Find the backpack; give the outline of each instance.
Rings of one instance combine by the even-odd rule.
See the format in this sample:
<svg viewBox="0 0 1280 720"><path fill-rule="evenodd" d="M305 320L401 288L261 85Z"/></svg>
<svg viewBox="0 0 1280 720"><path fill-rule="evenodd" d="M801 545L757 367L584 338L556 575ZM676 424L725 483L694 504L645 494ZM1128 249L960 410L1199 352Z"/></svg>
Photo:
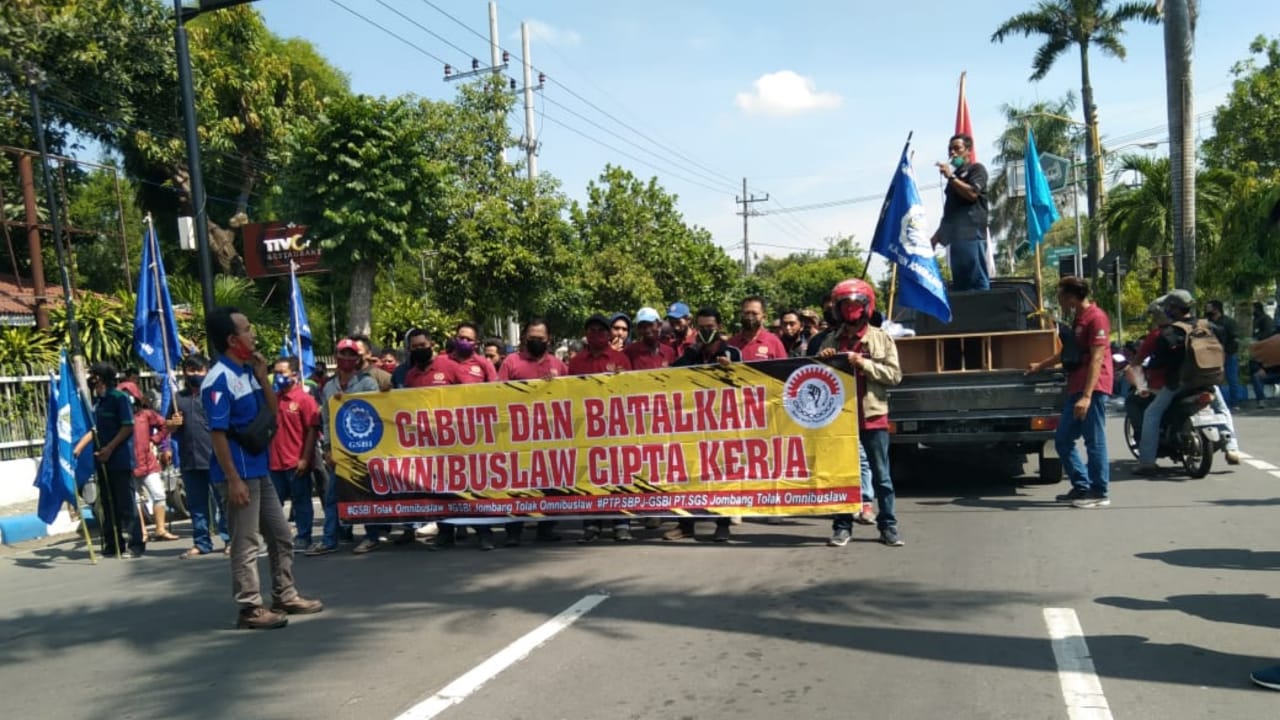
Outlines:
<svg viewBox="0 0 1280 720"><path fill-rule="evenodd" d="M1057 326L1058 337L1061 348L1059 358L1064 371L1068 373L1074 372L1083 364L1084 354L1076 338L1074 327L1065 323L1059 322Z"/></svg>
<svg viewBox="0 0 1280 720"><path fill-rule="evenodd" d="M1179 387L1186 389L1204 388L1224 382L1225 351L1212 326L1207 320L1200 319L1193 323L1183 322L1176 322L1172 325L1185 333L1185 356L1179 372Z"/></svg>

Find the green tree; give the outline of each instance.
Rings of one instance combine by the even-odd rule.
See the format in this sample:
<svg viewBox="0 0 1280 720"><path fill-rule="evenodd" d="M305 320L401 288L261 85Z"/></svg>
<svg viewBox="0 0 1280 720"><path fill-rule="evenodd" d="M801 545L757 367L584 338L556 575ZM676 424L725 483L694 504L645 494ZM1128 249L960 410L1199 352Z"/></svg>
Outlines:
<svg viewBox="0 0 1280 720"><path fill-rule="evenodd" d="M1118 185L1109 192L1103 218L1114 249L1120 251L1132 267L1139 247L1145 247L1156 256L1173 253L1173 219L1174 207L1169 159L1137 155L1123 155L1115 169L1117 177L1132 173L1136 181L1129 185ZM1197 244L1207 251L1215 245L1220 235L1230 195L1230 179L1217 171L1202 171L1196 181Z"/></svg>
<svg viewBox="0 0 1280 720"><path fill-rule="evenodd" d="M366 334L370 333L374 280L378 267L401 261L445 235L448 166L440 160L439 138L446 132L450 113L435 103L408 97L389 99L361 96L331 99L322 115L310 122L302 122L290 145L290 161L283 179L285 207L321 241L326 267L349 276L348 331Z"/></svg>
<svg viewBox="0 0 1280 720"><path fill-rule="evenodd" d="M1200 276L1205 289L1228 297L1253 297L1259 287L1276 281L1280 276L1280 183L1242 176L1230 190L1231 201L1222 221L1221 239L1203 260Z"/></svg>
<svg viewBox="0 0 1280 720"><path fill-rule="evenodd" d="M865 253L853 244L853 236L839 236L826 239L829 249L824 253L793 253L781 258L766 257L757 263L753 273L746 283L746 292L766 298L770 314L775 316L784 309L820 308L823 300L838 281L863 275ZM887 296L880 300L886 303Z"/></svg>
<svg viewBox="0 0 1280 720"><path fill-rule="evenodd" d="M573 203L571 219L583 260L579 277L588 297L588 310L621 310L631 313L643 305L659 306L679 299L689 304L728 308L740 297L740 268L713 240L708 230L687 224L677 208L678 197L665 191L654 177L646 183L627 170L609 164L597 180L588 183L586 204Z"/></svg>
<svg viewBox="0 0 1280 720"><path fill-rule="evenodd" d="M136 185L119 170L110 168L92 169L80 182L69 183L67 216L75 229L89 231L89 235L73 234L72 279L78 288L109 294L131 287L127 279L138 275L141 259L143 214L136 201ZM49 282L60 282L56 259L45 264ZM45 255L52 255L55 249L49 245Z"/></svg>
<svg viewBox="0 0 1280 720"><path fill-rule="evenodd" d="M1079 52L1081 75L1081 93L1085 122L1089 131L1086 137L1086 153L1091 169L1086 174L1089 215L1096 215L1101 204L1102 187L1100 174L1095 168L1099 157L1097 112L1091 77L1089 48L1097 47L1103 54L1123 60L1128 52L1121 40L1125 31L1125 24L1135 20L1154 24L1160 19L1154 2L1129 2L1113 3L1106 0L1039 0L1034 10L1020 13L1004 21L991 36L992 42L1001 43L1010 36L1039 37L1043 41L1033 57L1031 80L1038 81L1044 78L1063 54L1074 47ZM1087 253L1096 268L1099 251L1097 233L1091 233Z"/></svg>
<svg viewBox="0 0 1280 720"><path fill-rule="evenodd" d="M1232 69L1235 80L1226 101L1216 109L1213 120L1214 136L1205 141L1203 148L1204 161L1210 167L1233 170L1246 176L1264 178L1280 178L1280 37L1268 39L1260 35L1249 45L1250 57L1235 64Z"/></svg>

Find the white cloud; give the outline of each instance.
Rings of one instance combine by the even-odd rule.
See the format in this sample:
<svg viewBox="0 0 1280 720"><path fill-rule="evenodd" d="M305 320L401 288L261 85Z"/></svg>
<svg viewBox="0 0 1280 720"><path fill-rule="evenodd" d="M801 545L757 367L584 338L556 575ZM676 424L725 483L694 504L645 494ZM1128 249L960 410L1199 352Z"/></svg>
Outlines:
<svg viewBox="0 0 1280 720"><path fill-rule="evenodd" d="M784 70L763 75L754 82L752 92L737 93L735 104L746 113L784 116L839 107L843 101L839 95L829 92L818 92L813 80L789 70Z"/></svg>
<svg viewBox="0 0 1280 720"><path fill-rule="evenodd" d="M531 43L542 43L553 46L562 47L570 47L579 45L582 37L574 30L567 28L559 28L538 20L527 20ZM520 41L520 32L518 28L512 35L513 40Z"/></svg>

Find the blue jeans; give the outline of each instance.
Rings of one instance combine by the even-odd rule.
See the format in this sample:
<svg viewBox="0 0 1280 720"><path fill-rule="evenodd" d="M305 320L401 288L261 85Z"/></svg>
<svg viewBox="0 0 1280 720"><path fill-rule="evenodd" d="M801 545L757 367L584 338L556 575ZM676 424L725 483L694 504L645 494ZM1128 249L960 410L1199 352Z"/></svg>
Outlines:
<svg viewBox="0 0 1280 720"><path fill-rule="evenodd" d="M1250 382L1254 390L1256 399L1260 402L1265 399L1264 384L1274 384L1280 382L1280 369L1276 368L1271 368L1264 370L1259 367L1257 368L1251 368Z"/></svg>
<svg viewBox="0 0 1280 720"><path fill-rule="evenodd" d="M1156 392L1146 409L1143 416L1141 435L1139 442L1139 463L1143 465L1152 465L1156 463L1159 447L1161 421L1165 412L1172 404L1178 392L1165 387Z"/></svg>
<svg viewBox="0 0 1280 720"><path fill-rule="evenodd" d="M1211 407L1214 412L1221 414L1225 417L1225 427L1227 435L1225 445L1225 450L1229 452L1239 450L1238 440L1235 433L1233 419L1227 403L1220 389L1215 387L1214 399L1211 402Z"/></svg>
<svg viewBox="0 0 1280 720"><path fill-rule="evenodd" d="M898 527L895 512L895 493L890 474L889 455L889 434L887 430L860 430L860 443L866 450L875 497L878 504L877 527L881 531Z"/></svg>
<svg viewBox="0 0 1280 720"><path fill-rule="evenodd" d="M985 233L978 229L972 236L954 239L949 246L950 264L952 272L952 291L989 290L989 281L986 264L986 240Z"/></svg>
<svg viewBox="0 0 1280 720"><path fill-rule="evenodd" d="M293 470L278 471L271 470L270 477L282 505L287 498L292 504L296 528L296 540L307 545L311 543L314 514L312 499L312 480L310 472L300 474Z"/></svg>
<svg viewBox="0 0 1280 720"><path fill-rule="evenodd" d="M1224 369L1226 384L1220 387L1223 397L1229 406L1235 406L1247 399L1247 391L1241 383L1239 376L1239 362L1237 354L1226 355Z"/></svg>
<svg viewBox="0 0 1280 720"><path fill-rule="evenodd" d="M876 498L874 483L872 479L872 472L865 446L860 442L858 448L859 452L860 472L859 479L861 499L863 503L875 502ZM843 529L851 531L853 526L853 513L836 514L833 518L833 532L837 532Z"/></svg>
<svg viewBox="0 0 1280 720"><path fill-rule="evenodd" d="M186 493L187 509L192 521L193 545L204 554L213 552L210 529L210 516L212 512L217 531L224 544L230 543L230 535L228 531L224 500L218 486L210 484L210 470L182 470L183 485ZM212 495L214 506L209 504Z"/></svg>
<svg viewBox="0 0 1280 720"><path fill-rule="evenodd" d="M324 520L321 544L326 547L335 548L339 543L339 525L337 485L340 481L336 474L334 466L325 465L326 481L322 505L324 513Z"/></svg>
<svg viewBox="0 0 1280 720"><path fill-rule="evenodd" d="M1074 489L1105 497L1109 491L1109 466L1105 430L1106 405L1109 397L1106 393L1094 391L1091 396L1091 404L1083 420L1077 420L1074 415L1074 405L1082 397L1082 393L1072 394L1067 400L1055 434L1055 447L1064 469ZM1082 437L1086 446L1087 467L1081 460L1076 443Z"/></svg>

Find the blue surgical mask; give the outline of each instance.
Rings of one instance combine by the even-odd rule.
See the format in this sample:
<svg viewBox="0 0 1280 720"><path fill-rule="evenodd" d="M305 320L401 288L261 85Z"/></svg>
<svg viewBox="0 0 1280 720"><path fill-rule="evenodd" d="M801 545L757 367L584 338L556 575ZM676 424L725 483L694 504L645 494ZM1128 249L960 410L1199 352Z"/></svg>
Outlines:
<svg viewBox="0 0 1280 720"><path fill-rule="evenodd" d="M293 385L294 381L292 377L284 376L278 376L274 378L273 384L274 390L278 393L283 392Z"/></svg>

